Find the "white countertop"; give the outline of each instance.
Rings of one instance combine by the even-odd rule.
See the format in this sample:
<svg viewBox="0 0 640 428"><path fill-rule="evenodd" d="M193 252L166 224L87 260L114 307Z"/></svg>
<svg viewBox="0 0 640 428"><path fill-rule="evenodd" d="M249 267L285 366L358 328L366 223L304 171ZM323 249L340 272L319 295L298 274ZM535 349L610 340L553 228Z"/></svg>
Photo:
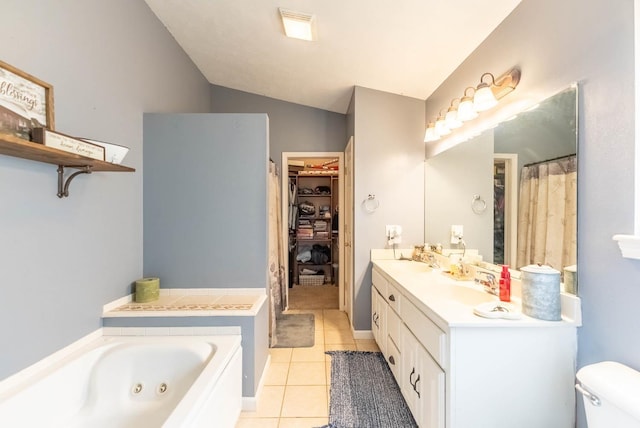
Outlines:
<svg viewBox="0 0 640 428"><path fill-rule="evenodd" d="M579 308L579 299L574 296L563 296L563 321L545 321L522 315L521 319L514 320L485 318L474 314L473 309L476 305L486 302L499 301L498 297L485 292L482 287L471 281L461 281L454 279L438 270L431 269L425 263L409 261L374 259L373 264L386 278L392 280L401 285L400 292L445 331L451 327L547 327L575 327L580 325ZM571 316L565 313L565 299L570 299L573 305L578 304L577 316ZM511 303L520 309L521 305L519 299L512 299Z"/></svg>

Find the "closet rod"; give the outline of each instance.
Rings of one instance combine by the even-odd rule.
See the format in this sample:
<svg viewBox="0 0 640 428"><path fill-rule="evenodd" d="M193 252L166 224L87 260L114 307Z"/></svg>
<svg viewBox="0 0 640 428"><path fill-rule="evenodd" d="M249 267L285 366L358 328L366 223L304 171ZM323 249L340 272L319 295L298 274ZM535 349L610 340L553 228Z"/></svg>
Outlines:
<svg viewBox="0 0 640 428"><path fill-rule="evenodd" d="M524 167L528 167L537 165L553 161L565 159L576 156L576 152L572 154L566 155L541 161L529 163L530 164L525 164Z"/></svg>

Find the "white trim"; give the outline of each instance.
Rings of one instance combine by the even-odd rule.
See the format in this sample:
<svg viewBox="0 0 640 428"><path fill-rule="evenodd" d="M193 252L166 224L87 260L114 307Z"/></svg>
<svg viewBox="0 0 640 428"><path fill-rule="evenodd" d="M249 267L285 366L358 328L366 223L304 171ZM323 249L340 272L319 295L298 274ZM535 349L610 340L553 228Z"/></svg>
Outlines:
<svg viewBox="0 0 640 428"><path fill-rule="evenodd" d="M262 392L263 388L271 362L271 356L269 354L257 387L255 397L242 397L242 411L247 412L252 412L257 410L257 402L258 398Z"/></svg>
<svg viewBox="0 0 640 428"><path fill-rule="evenodd" d="M374 336L372 330L352 330L352 333L355 340L373 340Z"/></svg>
<svg viewBox="0 0 640 428"><path fill-rule="evenodd" d="M617 234L612 237L613 240L617 241L619 247L622 255L624 258L635 259L640 259L640 236L636 235L629 235Z"/></svg>

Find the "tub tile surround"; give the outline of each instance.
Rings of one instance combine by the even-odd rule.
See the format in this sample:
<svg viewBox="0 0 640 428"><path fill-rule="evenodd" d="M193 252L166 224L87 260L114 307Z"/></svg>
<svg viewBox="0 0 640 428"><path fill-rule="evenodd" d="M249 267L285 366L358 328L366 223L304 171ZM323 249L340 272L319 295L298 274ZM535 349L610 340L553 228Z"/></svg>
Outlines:
<svg viewBox="0 0 640 428"><path fill-rule="evenodd" d="M157 301L142 303L134 302L134 293L106 304L103 308L103 318L125 317L172 316L180 317L189 316L254 316L259 308L266 299L264 289L235 289L213 288L197 288L193 289L160 289L160 295Z"/></svg>
<svg viewBox="0 0 640 428"><path fill-rule="evenodd" d="M315 318L316 341L312 348L270 348L270 363L264 375L255 410L242 412L235 428L269 427L280 428L302 428L319 427L328 424L328 409L330 397L331 358L325 351L339 350L380 351L374 340L354 339L346 314L336 309L327 309L305 310L288 310L286 313L313 313Z"/></svg>

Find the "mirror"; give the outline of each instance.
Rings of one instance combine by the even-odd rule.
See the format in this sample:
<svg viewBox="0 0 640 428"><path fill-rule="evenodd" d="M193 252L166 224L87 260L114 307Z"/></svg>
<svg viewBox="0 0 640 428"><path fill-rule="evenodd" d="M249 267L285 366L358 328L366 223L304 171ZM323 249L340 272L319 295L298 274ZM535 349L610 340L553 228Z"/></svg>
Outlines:
<svg viewBox="0 0 640 428"><path fill-rule="evenodd" d="M425 161L425 243L442 243L444 247L457 248L451 238L451 225L462 225L466 248L477 249L484 262L509 265L515 269L533 263L547 264L561 271L565 268L576 264L577 130L577 85L572 86L471 139L455 146Z"/></svg>

